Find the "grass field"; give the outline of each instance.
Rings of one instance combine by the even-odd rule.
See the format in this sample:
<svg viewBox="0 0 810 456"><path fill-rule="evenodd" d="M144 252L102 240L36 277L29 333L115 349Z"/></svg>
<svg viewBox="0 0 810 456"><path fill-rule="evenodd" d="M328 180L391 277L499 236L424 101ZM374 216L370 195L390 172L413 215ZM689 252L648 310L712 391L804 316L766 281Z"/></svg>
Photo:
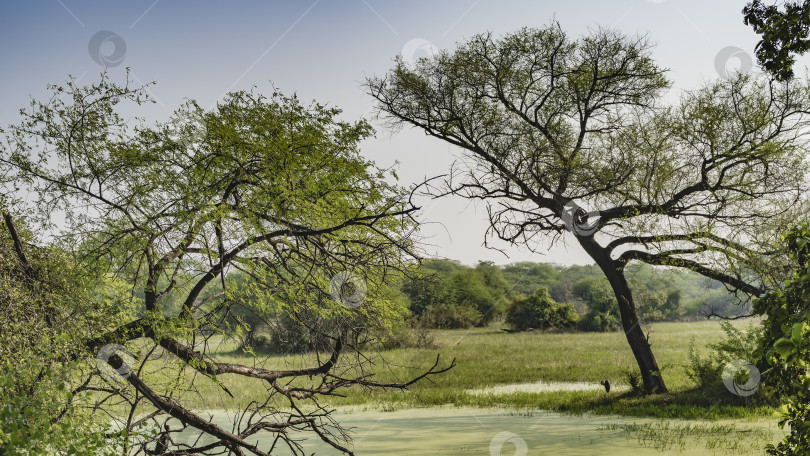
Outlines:
<svg viewBox="0 0 810 456"><path fill-rule="evenodd" d="M706 344L718 341L724 336L717 321L658 323L645 328L671 393L637 398L617 392L582 391L517 392L505 394L471 394L469 390L498 385L544 381L569 382L597 382L606 378L616 386L625 382L626 372L638 370L623 333L506 333L496 324L489 327L458 330L434 331L437 349L396 349L372 354L374 379L383 382L408 380L431 366L438 354L444 364L456 358L456 367L445 373L420 382L407 391L371 391L359 389L348 390L343 397L331 397L324 399L328 404L357 406L386 410L451 404L476 407L509 406L579 413L590 412L594 413L693 419L726 417L731 418L772 416L772 407L759 406L721 391L709 392L697 391L685 374L690 341L695 340L698 350L707 353ZM234 376L225 376L221 379L235 395L239 404L266 397L265 385L260 381ZM315 362L314 356L260 356L254 361L263 367L283 369L311 365ZM218 361L247 363L251 355L243 354L224 343L217 353ZM185 398L195 407L219 408L215 395L210 397ZM736 321L735 326L743 328L751 321ZM213 393L219 389L211 385Z"/></svg>

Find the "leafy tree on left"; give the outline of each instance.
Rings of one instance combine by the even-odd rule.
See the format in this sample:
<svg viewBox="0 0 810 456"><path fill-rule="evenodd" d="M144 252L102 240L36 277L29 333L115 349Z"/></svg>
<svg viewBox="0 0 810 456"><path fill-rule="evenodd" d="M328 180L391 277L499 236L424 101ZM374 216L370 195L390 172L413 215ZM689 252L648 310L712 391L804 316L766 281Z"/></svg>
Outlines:
<svg viewBox="0 0 810 456"><path fill-rule="evenodd" d="M105 74L95 85L79 86L71 78L65 86L52 86L53 96L46 102L33 101L19 124L9 127L0 148L0 163L7 192L31 201L29 224L52 234L51 244L70 251L70 260L107 284L94 300L118 309L114 315L78 308L79 319L92 317L75 336L69 361L84 362L84 367L70 370L66 387L71 393L94 392L86 413L115 422L130 435L124 453L153 454L166 441L169 450L189 454L270 454L283 445L294 454L304 454L299 432L310 432L339 451L351 455L350 438L318 400L350 387L406 388L416 380L443 371L438 359L417 378L397 383L377 383L367 373L369 358L359 353L361 328L386 324L396 313L380 290L390 272L403 268L414 257L412 206L406 190L391 183L390 175L359 154L358 143L373 133L367 122L340 122L340 110L315 103L306 107L298 99L275 92L268 98L254 91L231 93L209 112L192 101L180 108L170 123L149 124L124 120L123 115L150 101L146 88L115 84ZM239 363L225 361L214 347L225 337L225 320L232 305L248 301L258 314L302 310L348 321L321 335L333 340L330 350L303 358L292 367L250 354ZM238 407L233 429L226 429L196 411L207 404L221 408ZM260 387L263 396L247 404L235 399L229 383ZM195 443L171 443L180 429L205 437ZM240 271L251 280L235 288L228 275ZM97 354L107 362L96 369Z"/></svg>
<svg viewBox="0 0 810 456"><path fill-rule="evenodd" d="M114 436L104 436L105 429L88 419L88 413L73 406L74 402L82 400L67 388L75 372L82 370L81 363L73 358L85 351L82 343L92 335L89 329L114 316L119 311L91 298L93 286L89 278L63 251L53 248L32 248L30 233L22 223L1 206L0 237L0 383L0 454L75 455L115 454Z"/></svg>

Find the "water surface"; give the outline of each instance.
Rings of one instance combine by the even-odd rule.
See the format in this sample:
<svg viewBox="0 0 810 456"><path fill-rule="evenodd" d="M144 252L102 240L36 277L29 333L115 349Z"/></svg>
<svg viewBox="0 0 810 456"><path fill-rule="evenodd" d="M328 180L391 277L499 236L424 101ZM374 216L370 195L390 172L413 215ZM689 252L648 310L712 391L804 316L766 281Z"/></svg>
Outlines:
<svg viewBox="0 0 810 456"><path fill-rule="evenodd" d="M696 455L761 455L765 439L772 441L782 435L773 420L722 420L718 421L676 420L606 416L576 416L540 411L528 413L499 409L435 407L402 410L390 412L380 411L340 410L334 414L339 423L353 431L353 448L357 455L452 455L525 456L529 455L614 456L630 456L676 454L688 456ZM301 443L308 453L314 452L318 455L337 455L342 454L309 435L300 435L308 438ZM227 429L232 429L232 415L218 411L213 413L215 422ZM192 439L192 432L175 437L175 441ZM211 442L206 437L200 442ZM290 454L283 451L273 454Z"/></svg>

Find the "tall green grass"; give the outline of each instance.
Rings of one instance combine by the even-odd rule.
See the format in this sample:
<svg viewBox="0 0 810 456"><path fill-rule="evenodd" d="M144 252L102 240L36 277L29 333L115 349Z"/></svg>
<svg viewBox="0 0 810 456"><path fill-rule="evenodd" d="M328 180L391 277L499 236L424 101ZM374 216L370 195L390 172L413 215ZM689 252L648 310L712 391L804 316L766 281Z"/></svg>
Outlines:
<svg viewBox="0 0 810 456"><path fill-rule="evenodd" d="M694 339L701 355L707 352L706 345L722 340L723 334L717 321L658 323L645 328L669 389L669 394L638 397L600 391L546 392L522 392L494 395L469 394L468 390L504 384L549 381L597 382L606 379L615 385L625 383L626 373L638 370L623 332L605 333L508 333L500 330L499 324L465 330L440 330L433 333L437 349L396 349L371 353L373 378L380 382L405 381L428 369L440 354L442 364L456 358L456 366L448 372L424 380L412 386L408 391L353 389L344 392L346 396L323 398L321 403L389 409L450 404L487 407L502 405L581 413L585 412L678 418L758 417L772 415L773 409L754 400L735 397L724 391L698 391L685 375L690 341ZM281 370L316 363L315 355L263 356L254 357L239 352L233 345L222 344L214 356L220 361L254 364ZM257 380L227 374L222 380L234 394L238 405L267 397L267 385ZM211 384L207 394L185 397L186 403L194 407L221 408L230 401L222 398L218 388ZM736 321L735 326L742 327L751 322Z"/></svg>

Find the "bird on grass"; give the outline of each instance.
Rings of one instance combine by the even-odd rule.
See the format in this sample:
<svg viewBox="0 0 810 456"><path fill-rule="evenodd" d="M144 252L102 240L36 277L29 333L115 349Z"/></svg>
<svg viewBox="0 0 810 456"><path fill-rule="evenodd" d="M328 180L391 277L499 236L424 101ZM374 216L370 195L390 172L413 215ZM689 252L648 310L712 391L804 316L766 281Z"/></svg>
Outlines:
<svg viewBox="0 0 810 456"><path fill-rule="evenodd" d="M606 389L604 390L608 393L609 393L611 388L610 383L608 380L598 382Z"/></svg>

